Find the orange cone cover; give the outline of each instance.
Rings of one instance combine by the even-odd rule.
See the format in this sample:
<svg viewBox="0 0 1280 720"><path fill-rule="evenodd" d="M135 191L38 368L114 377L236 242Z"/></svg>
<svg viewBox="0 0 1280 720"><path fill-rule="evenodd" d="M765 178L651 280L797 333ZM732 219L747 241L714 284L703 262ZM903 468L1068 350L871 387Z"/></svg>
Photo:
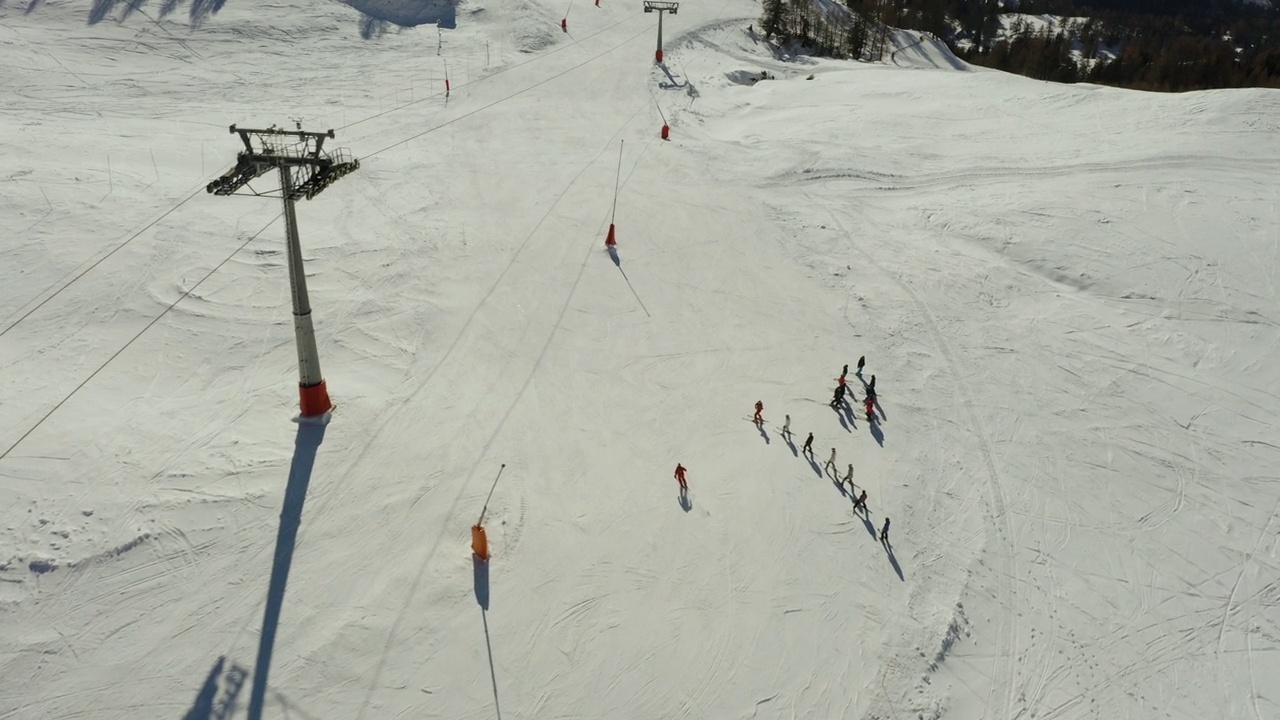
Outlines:
<svg viewBox="0 0 1280 720"><path fill-rule="evenodd" d="M489 555L486 532L482 525L474 525L472 528L472 549L476 556L483 560L489 560Z"/></svg>

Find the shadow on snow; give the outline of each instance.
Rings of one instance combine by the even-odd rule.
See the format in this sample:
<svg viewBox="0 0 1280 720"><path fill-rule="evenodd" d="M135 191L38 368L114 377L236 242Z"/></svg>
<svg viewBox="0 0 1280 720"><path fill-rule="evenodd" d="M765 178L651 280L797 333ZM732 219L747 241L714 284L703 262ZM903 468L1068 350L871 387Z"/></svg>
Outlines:
<svg viewBox="0 0 1280 720"><path fill-rule="evenodd" d="M266 696L267 680L286 587L306 496L317 452L325 434L325 424L299 423L294 452L283 502L257 657L255 664L248 716L250 720L260 720Z"/></svg>

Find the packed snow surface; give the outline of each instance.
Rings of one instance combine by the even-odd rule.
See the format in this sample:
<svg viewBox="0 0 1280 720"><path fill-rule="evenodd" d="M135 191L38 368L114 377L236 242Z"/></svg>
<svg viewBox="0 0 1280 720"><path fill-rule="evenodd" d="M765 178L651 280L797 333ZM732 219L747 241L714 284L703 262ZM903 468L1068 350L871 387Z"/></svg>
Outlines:
<svg viewBox="0 0 1280 720"><path fill-rule="evenodd" d="M60 718L385 718L1272 718L1280 715L1280 298L1280 92L1247 90L1161 95L1046 83L969 67L927 39L876 64L778 54L759 37L757 3L687 3L664 19L666 66L653 65L658 16L612 0L561 7L528 2L457 5L455 29L420 26L364 41L352 6L299 0L229 3L194 31L174 16L86 24L83 3L0 4L0 228L0 719ZM227 127L293 127L296 120L361 158L361 168L297 208L321 363L336 409L327 425L297 422L297 366L279 199L206 195L241 147ZM842 366L863 355L877 380L876 422L868 423L852 366L848 409L827 407ZM834 447L836 472L870 496L866 519L824 466ZM471 557L471 531L487 502L488 564ZM671 476L677 461L689 469L687 498ZM602 244L611 221L618 231L614 256ZM875 538L888 516L891 548Z"/></svg>

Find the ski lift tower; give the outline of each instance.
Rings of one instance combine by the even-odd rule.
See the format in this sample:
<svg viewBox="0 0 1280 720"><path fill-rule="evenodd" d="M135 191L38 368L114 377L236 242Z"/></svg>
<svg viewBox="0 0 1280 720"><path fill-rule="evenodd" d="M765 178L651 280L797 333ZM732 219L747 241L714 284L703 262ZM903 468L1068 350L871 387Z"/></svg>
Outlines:
<svg viewBox="0 0 1280 720"><path fill-rule="evenodd" d="M673 15L678 13L678 3L669 1L659 0L644 0L643 5L643 9L645 13L657 11L659 15L657 42L657 48L654 61L660 65L663 61L662 25L663 13L669 12Z"/></svg>
<svg viewBox="0 0 1280 720"><path fill-rule="evenodd" d="M207 192L218 195L248 194L256 196L282 198L286 223L287 251L300 379L299 383L301 417L309 418L322 416L333 408L321 372L306 285L294 202L299 198L312 199L338 179L359 168L359 161L342 148L328 153L323 150L324 139L334 137L334 132L306 132L297 122L295 131L274 127L264 130L246 129L231 125L230 132L240 136L245 149L238 154L236 165L206 186ZM278 190L259 192L249 186L250 181L278 169L281 184ZM248 187L248 193L236 193L242 188Z"/></svg>

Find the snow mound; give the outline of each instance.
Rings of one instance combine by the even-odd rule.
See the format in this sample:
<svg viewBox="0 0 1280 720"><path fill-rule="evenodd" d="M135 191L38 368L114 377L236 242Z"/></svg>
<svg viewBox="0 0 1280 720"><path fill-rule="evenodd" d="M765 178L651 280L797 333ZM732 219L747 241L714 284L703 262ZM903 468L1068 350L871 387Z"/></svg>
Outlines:
<svg viewBox="0 0 1280 720"><path fill-rule="evenodd" d="M944 42L930 34L904 30L893 30L890 35L891 52L888 59L889 63L899 67L964 71L969 71L972 67L954 55Z"/></svg>

